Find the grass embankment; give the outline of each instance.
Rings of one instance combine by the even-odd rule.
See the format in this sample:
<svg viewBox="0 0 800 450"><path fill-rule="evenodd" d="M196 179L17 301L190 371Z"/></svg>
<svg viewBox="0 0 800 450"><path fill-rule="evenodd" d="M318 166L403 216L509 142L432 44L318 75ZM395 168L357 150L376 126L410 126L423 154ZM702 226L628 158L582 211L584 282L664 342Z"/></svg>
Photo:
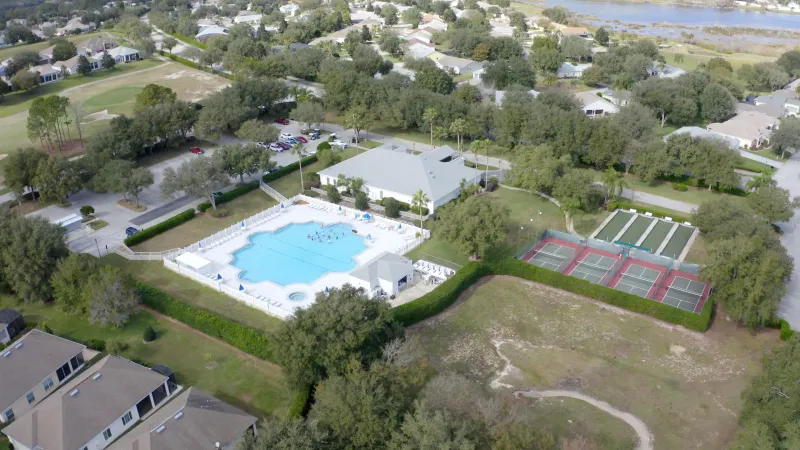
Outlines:
<svg viewBox="0 0 800 450"><path fill-rule="evenodd" d="M727 448L738 430L737 414L741 406L740 394L760 368L760 358L778 342L778 332L771 331L754 335L720 319L705 334L699 334L633 313L619 311L564 291L515 279L494 278L462 296L464 300L429 322L413 327L411 333L417 336L433 369L440 371L456 370L482 382L493 381L506 366L505 356L515 368L498 380L519 389L545 389L556 388L579 391L640 417L653 432L656 448ZM554 400L530 402L530 406L543 418L542 424L559 437L582 435L599 442L604 449L633 448L631 429L614 418L593 412L573 402Z"/></svg>
<svg viewBox="0 0 800 450"><path fill-rule="evenodd" d="M270 333L276 332L280 328L282 321L266 314L259 310L250 307L241 302L192 280L166 269L160 261L130 261L116 254L110 254L103 258L104 262L127 271L133 278L144 283L158 288L178 300L196 307L212 312L235 322Z"/></svg>
<svg viewBox="0 0 800 450"><path fill-rule="evenodd" d="M13 307L19 310L28 322L47 323L54 333L69 339L84 342L89 339L124 341L130 347L119 355L151 365L165 364L175 371L178 383L185 386L195 386L227 402L260 417L268 415L284 416L291 401L291 392L286 385L281 369L273 364L253 357L189 328L155 316L146 312L138 312L124 328L103 327L89 324L86 318L67 315L56 307L33 303L18 304L7 297L0 297L0 307ZM159 339L149 344L143 344L142 339L143 330L151 325L157 333ZM213 369L206 369L208 356L217 364Z"/></svg>

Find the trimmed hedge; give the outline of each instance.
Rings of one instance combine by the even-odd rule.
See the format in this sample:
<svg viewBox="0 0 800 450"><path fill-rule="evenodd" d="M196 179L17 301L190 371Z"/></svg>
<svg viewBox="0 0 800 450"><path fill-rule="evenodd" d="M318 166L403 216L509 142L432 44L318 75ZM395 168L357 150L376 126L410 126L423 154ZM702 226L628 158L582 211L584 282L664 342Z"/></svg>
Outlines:
<svg viewBox="0 0 800 450"><path fill-rule="evenodd" d="M153 237L188 221L195 217L195 211L193 208L184 211L149 228L140 231L140 232L128 237L124 241L125 245L130 246L143 242Z"/></svg>
<svg viewBox="0 0 800 450"><path fill-rule="evenodd" d="M331 149L331 145L327 141L323 141L318 144L317 149L319 151L329 149L327 150Z"/></svg>
<svg viewBox="0 0 800 450"><path fill-rule="evenodd" d="M709 298L700 314L691 313L674 307L613 289L532 265L522 261L509 259L495 263L473 262L466 265L453 276L431 292L418 299L394 308L395 317L404 325L408 326L440 313L448 307L466 290L485 275L508 275L544 284L635 312L647 315L663 321L680 325L693 330L704 331L709 327L713 308L713 300Z"/></svg>
<svg viewBox="0 0 800 450"><path fill-rule="evenodd" d="M247 353L265 360L275 363L274 344L272 337L262 333L255 329L228 320L208 311L200 309L174 299L164 292L154 287L141 283L137 283L137 289L143 304L155 310L210 336L215 337Z"/></svg>
<svg viewBox="0 0 800 450"><path fill-rule="evenodd" d="M196 40L176 32L174 32L169 34L179 40L192 46L198 47L202 49L207 49L207 45Z"/></svg>
<svg viewBox="0 0 800 450"><path fill-rule="evenodd" d="M219 205L229 202L234 199L253 191L259 188L259 182L252 182L237 187L216 197L216 204ZM212 207L212 203L207 201L198 205L197 209L203 213Z"/></svg>
<svg viewBox="0 0 800 450"><path fill-rule="evenodd" d="M261 179L266 183L276 180L293 172L299 169L299 162L295 162L272 172L264 175ZM304 167L308 165L317 161L317 155L312 155L302 159L302 163Z"/></svg>
<svg viewBox="0 0 800 450"><path fill-rule="evenodd" d="M440 313L450 306L463 292L483 277L490 274L489 268L486 264L478 262L471 262L463 267L453 276L429 293L417 299L393 308L394 317L405 326L409 326Z"/></svg>
<svg viewBox="0 0 800 450"><path fill-rule="evenodd" d="M640 212L649 212L653 214L653 216L661 218L670 217L676 222L691 222L690 217L676 215L672 213L668 213L656 208L644 207L640 205L635 205L627 201L613 201L608 204L607 208L610 212L620 208L627 209L633 208Z"/></svg>
<svg viewBox="0 0 800 450"><path fill-rule="evenodd" d="M313 388L309 386L296 392L293 400L288 409L287 415L289 419L304 417L310 408L310 401Z"/></svg>

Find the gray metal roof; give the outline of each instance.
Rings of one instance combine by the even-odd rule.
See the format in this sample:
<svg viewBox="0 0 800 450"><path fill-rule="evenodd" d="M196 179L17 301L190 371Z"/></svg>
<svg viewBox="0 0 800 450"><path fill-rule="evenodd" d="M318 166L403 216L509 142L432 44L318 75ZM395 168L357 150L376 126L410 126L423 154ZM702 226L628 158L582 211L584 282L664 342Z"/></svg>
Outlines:
<svg viewBox="0 0 800 450"><path fill-rule="evenodd" d="M722 141L730 147L730 148L738 150L739 148L739 141L733 138L722 135L716 132L698 127L690 126L680 128L664 137L665 142L672 135L687 133L696 138L716 139Z"/></svg>
<svg viewBox="0 0 800 450"><path fill-rule="evenodd" d="M9 324L18 318L22 316L19 312L13 309L8 308L0 310L0 324Z"/></svg>
<svg viewBox="0 0 800 450"><path fill-rule="evenodd" d="M464 166L464 159L457 158L445 163L440 160L456 154L450 146L442 146L430 152L414 155L404 147L384 145L357 155L319 172L320 174L336 178L340 173L349 178L362 178L367 186L381 190L381 189L411 196L420 189L425 193L429 200L433 202L458 189L462 179L469 180L477 177L475 170Z"/></svg>
<svg viewBox="0 0 800 450"><path fill-rule="evenodd" d="M737 103L736 107L737 113L742 112L753 111L762 113L772 117L779 118L783 116L785 112L785 108L781 105L770 103L758 105L755 105L747 103Z"/></svg>
<svg viewBox="0 0 800 450"><path fill-rule="evenodd" d="M0 410L4 410L20 398L27 394L30 390L65 363L85 349L84 345L77 343L34 329L20 339L16 343L5 350L2 354L11 353L7 356L0 356ZM21 343L22 347L17 348Z"/></svg>
<svg viewBox="0 0 800 450"><path fill-rule="evenodd" d="M109 355L90 367L46 398L32 410L17 419L2 431L9 436L30 448L40 447L44 450L76 450L81 448L93 438L101 433L111 424L167 380L165 376L126 359L113 355ZM75 395L70 394L77 389Z"/></svg>
<svg viewBox="0 0 800 450"><path fill-rule="evenodd" d="M398 280L407 275L412 264L411 260L403 256L388 252L383 252L374 258L358 268L349 273L351 276L367 282L371 282L377 279L387 280L393 282Z"/></svg>
<svg viewBox="0 0 800 450"><path fill-rule="evenodd" d="M213 449L218 441L223 447L233 442L243 435L246 430L256 422L256 418L196 388L191 387L163 406L135 428L107 448L111 450L166 450L189 449ZM164 428L158 431L162 425Z"/></svg>

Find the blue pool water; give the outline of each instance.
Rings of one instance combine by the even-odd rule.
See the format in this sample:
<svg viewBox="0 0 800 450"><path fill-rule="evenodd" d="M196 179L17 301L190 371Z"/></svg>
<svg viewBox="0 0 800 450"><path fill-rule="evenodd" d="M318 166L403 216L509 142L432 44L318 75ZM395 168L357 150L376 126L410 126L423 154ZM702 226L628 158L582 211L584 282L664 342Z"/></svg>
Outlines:
<svg viewBox="0 0 800 450"><path fill-rule="evenodd" d="M322 227L319 223L290 224L275 232L267 232L257 233L249 237L250 245L235 252L232 265L242 270L240 278L253 282L271 281L281 285L312 282L327 272L346 272L354 268L356 263L353 257L367 248L362 236L352 233L350 226L339 224ZM324 236L321 238L309 239L309 236Z"/></svg>

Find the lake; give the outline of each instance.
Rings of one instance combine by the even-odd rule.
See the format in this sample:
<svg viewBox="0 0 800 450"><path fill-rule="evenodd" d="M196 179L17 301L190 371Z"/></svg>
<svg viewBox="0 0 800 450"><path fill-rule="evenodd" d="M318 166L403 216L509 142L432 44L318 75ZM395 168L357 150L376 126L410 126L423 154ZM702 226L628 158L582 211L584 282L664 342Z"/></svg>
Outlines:
<svg viewBox="0 0 800 450"><path fill-rule="evenodd" d="M625 23L647 25L655 23L666 23L695 27L714 26L785 29L800 30L800 15L765 12L737 9L721 9L632 2L619 2L580 0L545 0L544 5L548 7L559 5L564 6L574 13L593 16L602 21L606 22L619 21Z"/></svg>

